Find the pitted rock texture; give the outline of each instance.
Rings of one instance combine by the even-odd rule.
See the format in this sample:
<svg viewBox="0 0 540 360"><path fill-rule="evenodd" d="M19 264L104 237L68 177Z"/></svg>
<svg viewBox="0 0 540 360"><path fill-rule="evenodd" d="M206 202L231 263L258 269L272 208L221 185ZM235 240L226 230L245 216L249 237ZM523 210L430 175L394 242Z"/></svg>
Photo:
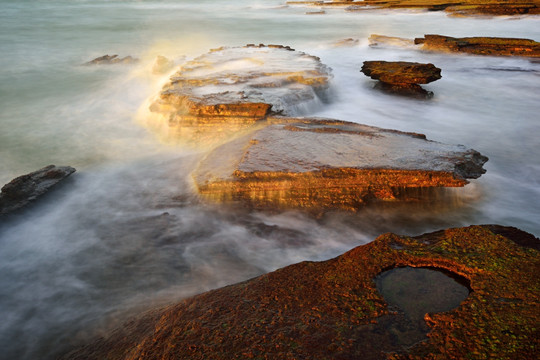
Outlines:
<svg viewBox="0 0 540 360"><path fill-rule="evenodd" d="M469 178L477 178L486 171L481 167L488 159L475 151L460 145L449 145L426 140L424 136L334 120L288 118L277 117L268 119L270 125L218 147L207 155L200 163L193 176L199 191L206 198L219 202L240 201L256 208L299 208L317 212L326 209L340 209L355 210L371 200L393 200L406 198L407 188L452 187L464 186Z"/></svg>
<svg viewBox="0 0 540 360"><path fill-rule="evenodd" d="M540 282L536 271L540 266L539 250L519 246L516 238L533 236L512 228L512 238L505 237L506 227L492 225L450 229L414 237L385 234L366 245L360 246L336 258L322 262L302 262L247 281L205 293L164 308L151 311L130 321L110 334L66 355L63 359L191 359L358 359L406 359L410 360L439 359L536 359L538 354L538 325L540 318ZM386 270L404 266L440 269L467 279L471 293L456 309L446 312L425 314L424 319L431 330L427 338L412 346L400 344L394 325L399 325L400 313L390 312L373 279Z"/></svg>
<svg viewBox="0 0 540 360"><path fill-rule="evenodd" d="M499 56L512 56L535 57L540 57L540 43L529 39L490 37L474 37L456 38L447 36L430 34L414 40L416 45L421 45L422 50L432 51L449 52L464 53L476 55Z"/></svg>
<svg viewBox="0 0 540 360"><path fill-rule="evenodd" d="M0 195L0 215L7 214L17 210L27 205L49 191L50 189L76 171L73 167L63 166L58 167L54 165L50 165L31 173L17 177L7 184L2 187Z"/></svg>
<svg viewBox="0 0 540 360"><path fill-rule="evenodd" d="M158 97L150 106L150 110L157 114L161 114L171 127L178 129L179 136L184 138L197 137L206 132L210 132L210 137L228 130L231 134L249 127L270 114L293 114L298 106L315 100L319 94L327 88L332 71L320 62L319 58L294 50L287 46L276 45L250 44L243 47L224 47L214 50L182 65L179 71L171 77L171 81L165 85Z"/></svg>

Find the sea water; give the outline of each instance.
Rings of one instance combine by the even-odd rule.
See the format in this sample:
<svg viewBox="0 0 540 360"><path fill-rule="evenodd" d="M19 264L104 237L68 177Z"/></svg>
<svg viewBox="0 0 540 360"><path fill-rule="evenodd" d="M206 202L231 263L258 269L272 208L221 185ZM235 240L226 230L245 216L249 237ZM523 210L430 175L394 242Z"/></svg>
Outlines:
<svg viewBox="0 0 540 360"><path fill-rule="evenodd" d="M0 359L50 359L120 324L130 315L204 291L246 279L302 260L325 260L372 240L384 231L415 235L443 228L488 223L515 226L540 236L540 199L540 64L523 59L423 53L411 49L368 46L367 38L372 33L411 38L433 33L455 36L501 36L540 39L540 17L452 18L437 12L399 11L370 11L350 13L339 9L327 9L325 15L305 15L314 9L285 5L283 0L194 1L0 0L0 184L49 164L76 166L78 170L63 187L23 213L0 223ZM331 86L323 101L297 109L297 115L327 117L424 134L431 140L466 145L489 157L486 174L463 188L425 194L427 203L365 208L357 214L332 213L317 219L300 212L268 213L204 204L194 193L190 173L202 155L196 151L161 142L137 115L148 98L158 93L167 76L152 75L151 67L158 54L180 62L217 47L243 45L248 43L283 44L316 56L333 70ZM383 94L373 89L374 82L359 72L364 60L395 60L431 62L442 69L442 79L425 87L436 95L429 102ZM81 66L85 62L104 54L137 57L141 61L135 65ZM360 41L350 47L337 47L333 44L349 37Z"/></svg>

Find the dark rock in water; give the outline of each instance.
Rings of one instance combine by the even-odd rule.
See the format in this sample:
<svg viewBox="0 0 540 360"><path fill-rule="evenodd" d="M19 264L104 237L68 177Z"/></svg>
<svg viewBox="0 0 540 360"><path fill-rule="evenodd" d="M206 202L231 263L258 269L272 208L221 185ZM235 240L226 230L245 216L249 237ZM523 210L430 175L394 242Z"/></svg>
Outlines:
<svg viewBox="0 0 540 360"><path fill-rule="evenodd" d="M138 62L139 60L130 56L127 56L123 58L119 58L118 55L105 55L100 57L99 57L92 60L84 64L85 65L99 65L122 64L133 64Z"/></svg>
<svg viewBox="0 0 540 360"><path fill-rule="evenodd" d="M416 45L422 45L422 50L432 51L464 53L477 55L498 56L512 56L535 57L540 57L540 43L529 39L513 38L491 37L472 37L456 38L447 36L430 34L423 37L414 39Z"/></svg>
<svg viewBox="0 0 540 360"><path fill-rule="evenodd" d="M427 98L432 97L433 93L426 91L417 84L426 84L437 80L441 78L441 70L430 63L426 64L413 62L365 61L361 70L365 75L381 82L379 88L386 92L417 97Z"/></svg>
<svg viewBox="0 0 540 360"><path fill-rule="evenodd" d="M270 125L217 147L202 160L193 176L200 193L210 200L221 202L239 201L256 208L285 208L302 209L318 212L328 209L356 210L371 200L395 200L407 198L407 189L419 188L464 186L469 178L477 178L486 171L481 167L488 159L475 151L459 145L449 145L426 140L425 136L335 120L287 118L276 117L267 119Z"/></svg>
<svg viewBox="0 0 540 360"><path fill-rule="evenodd" d="M322 262L302 262L247 281L205 293L164 308L152 310L128 322L122 327L63 357L72 360L111 359L215 359L220 360L242 358L267 359L417 359L537 359L540 282L536 269L540 266L539 251L522 247L499 233L492 232L489 226L471 226L446 230L414 237L385 234L336 258ZM377 288L374 279L386 270L405 266L438 269L465 279L472 291L459 306L416 311L423 298L409 299L413 310L429 331L429 335L413 338L403 314L394 312Z"/></svg>
<svg viewBox="0 0 540 360"><path fill-rule="evenodd" d="M50 190L54 186L76 171L74 168L67 166L58 167L54 165L49 165L39 170L16 178L2 187L0 195L0 215L7 214L25 206Z"/></svg>

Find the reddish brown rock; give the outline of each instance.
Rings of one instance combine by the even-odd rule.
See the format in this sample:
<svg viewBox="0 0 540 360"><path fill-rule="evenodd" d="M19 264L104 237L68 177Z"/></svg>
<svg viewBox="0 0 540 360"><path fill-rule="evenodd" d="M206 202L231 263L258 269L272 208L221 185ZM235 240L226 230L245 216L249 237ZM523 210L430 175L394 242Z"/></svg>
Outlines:
<svg viewBox="0 0 540 360"><path fill-rule="evenodd" d="M7 214L24 207L49 191L60 182L76 171L73 167L63 166L58 167L54 165L50 165L31 173L17 177L7 184L2 187L0 195L0 215Z"/></svg>
<svg viewBox="0 0 540 360"><path fill-rule="evenodd" d="M475 151L462 146L448 145L426 140L424 136L334 120L286 118L269 118L270 125L217 147L202 160L193 175L198 190L207 199L219 202L239 201L250 207L277 209L302 209L318 213L330 209L357 210L369 201L407 199L408 189L464 186L469 178L477 178L486 171L481 167L488 159Z"/></svg>
<svg viewBox="0 0 540 360"><path fill-rule="evenodd" d="M477 55L500 56L513 56L536 57L540 57L540 43L530 39L510 38L486 37L474 37L456 38L440 35L424 35L424 38L415 38L415 44L421 45L422 50L448 52L464 53Z"/></svg>
<svg viewBox="0 0 540 360"><path fill-rule="evenodd" d="M351 12L386 8L389 9L423 9L429 11L445 11L454 16L475 16L480 15L495 16L499 15L510 16L515 15L540 14L540 3L536 0L509 0L505 1L495 0L457 0L453 1L439 0L364 0L344 1L339 0L335 1L288 1L287 4L296 5L335 7L342 7Z"/></svg>
<svg viewBox="0 0 540 360"><path fill-rule="evenodd" d="M437 80L441 78L441 70L430 63L426 64L411 62L365 61L361 70L365 75L381 82L377 87L386 92L402 95L425 98L433 97L433 93L425 90L417 84L426 84Z"/></svg>
<svg viewBox="0 0 540 360"><path fill-rule="evenodd" d="M451 359L536 359L538 354L538 324L540 320L540 282L537 275L540 263L538 250L521 247L513 239L532 235L512 230L512 238L505 237L506 228L498 226L472 226L465 228L450 229L412 238L390 234L381 235L371 243L356 248L334 259L322 262L302 262L244 282L202 294L165 308L152 311L137 319L132 320L111 334L67 355L63 359L247 359ZM386 270L404 266L440 269L465 279L471 291L468 297L455 309L438 313L426 313L423 318L430 331L425 341L406 347L399 341L402 313L391 311L375 285L374 278Z"/></svg>

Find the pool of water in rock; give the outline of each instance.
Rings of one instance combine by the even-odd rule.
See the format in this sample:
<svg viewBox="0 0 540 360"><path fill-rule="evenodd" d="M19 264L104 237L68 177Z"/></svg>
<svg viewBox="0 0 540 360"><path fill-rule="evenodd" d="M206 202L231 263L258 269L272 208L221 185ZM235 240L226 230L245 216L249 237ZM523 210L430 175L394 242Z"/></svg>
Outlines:
<svg viewBox="0 0 540 360"><path fill-rule="evenodd" d="M389 342L398 348L410 346L417 342L425 339L429 329L424 319L425 314L450 311L456 308L466 299L470 292L467 280L455 274L428 268L398 267L381 273L375 280L377 288L389 306L389 310L395 314L385 316L379 320L378 328L385 332L389 338Z"/></svg>

